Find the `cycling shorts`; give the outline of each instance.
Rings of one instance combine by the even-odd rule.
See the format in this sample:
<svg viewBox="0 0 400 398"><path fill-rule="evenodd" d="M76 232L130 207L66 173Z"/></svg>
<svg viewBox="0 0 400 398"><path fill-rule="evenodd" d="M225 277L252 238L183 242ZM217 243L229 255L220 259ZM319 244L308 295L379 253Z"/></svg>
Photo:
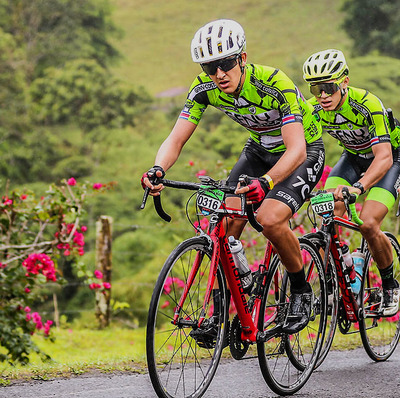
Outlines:
<svg viewBox="0 0 400 398"><path fill-rule="evenodd" d="M309 193L313 189L320 179L322 175L325 159L325 153L322 139L318 139L312 143L306 145L307 157L304 163L297 168L287 179L274 186L273 190L269 191L266 198L276 199L286 204L291 210L293 214L298 211L307 198ZM264 148L250 138L245 145L237 162L232 169L227 181L230 186L237 187L239 176L243 174L253 177L260 177L267 173L278 161L285 152L273 153L269 152Z"/></svg>
<svg viewBox="0 0 400 398"><path fill-rule="evenodd" d="M374 158L367 159L351 153L345 150L336 164L332 169L328 177L325 185L325 189L333 189L340 185L352 185L361 178L362 174L368 169ZM397 197L397 190L400 185L400 153L399 149L392 149L393 159L393 164L384 177L369 190L366 200L374 200L383 204L389 209L393 206Z"/></svg>

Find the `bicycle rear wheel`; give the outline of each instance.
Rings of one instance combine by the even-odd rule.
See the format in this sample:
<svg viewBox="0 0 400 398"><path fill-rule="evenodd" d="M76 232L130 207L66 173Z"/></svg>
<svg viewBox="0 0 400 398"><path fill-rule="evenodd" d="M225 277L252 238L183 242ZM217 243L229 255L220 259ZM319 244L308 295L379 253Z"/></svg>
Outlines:
<svg viewBox="0 0 400 398"><path fill-rule="evenodd" d="M382 289L382 285L378 268L368 250L366 256L367 271L364 272L361 293L363 300L361 304L362 308L362 316L359 323L361 336L364 347L370 358L375 361L383 361L389 358L394 351L398 343L400 335L400 313L390 317L381 317ZM391 233L385 232L390 241L392 247L393 259L394 276L397 281L400 281L400 264L399 260L400 252L400 247L398 241Z"/></svg>
<svg viewBox="0 0 400 398"><path fill-rule="evenodd" d="M315 368L316 369L322 364L329 352L333 342L336 330L338 320L339 298L339 287L336 268L332 254L329 252L328 260L328 264L324 264L326 278L327 294L328 299L327 302L327 319L324 340ZM321 252L325 245L321 236L317 233L310 233L303 236L310 240L320 252L321 257L323 257L325 253Z"/></svg>
<svg viewBox="0 0 400 398"><path fill-rule="evenodd" d="M161 271L155 286L149 309L146 341L147 361L150 378L158 397L166 398L177 397L181 398L202 396L208 387L216 371L224 345L224 340L227 333L228 307L225 277L220 265L217 270L218 290L214 290L210 300L205 315L201 313L204 299L208 285L208 279L210 271L211 255L208 241L201 237L194 237L183 242L170 254ZM179 302L190 277L193 273L194 263L198 263L198 268L181 309L177 321L173 321ZM202 315L206 316L201 328L197 328L198 321Z"/></svg>
<svg viewBox="0 0 400 398"><path fill-rule="evenodd" d="M289 282L283 265L277 255L273 258L268 274L260 312L265 315L260 317L258 324L259 330L263 330L265 334L270 336L267 341L257 344L259 363L262 374L269 387L276 393L282 395L292 394L299 390L307 381L311 375L317 361L322 345L326 324L327 298L324 272L321 259L317 249L308 239L300 238L300 246L306 274L313 290L314 298L309 325L299 332L291 335L283 334L280 329L285 319L288 305L289 291Z"/></svg>

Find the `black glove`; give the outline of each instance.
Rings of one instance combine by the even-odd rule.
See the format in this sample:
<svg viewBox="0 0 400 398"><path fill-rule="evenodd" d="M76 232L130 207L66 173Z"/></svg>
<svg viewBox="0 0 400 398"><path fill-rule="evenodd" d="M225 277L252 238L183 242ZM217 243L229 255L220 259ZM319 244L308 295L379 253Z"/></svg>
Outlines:
<svg viewBox="0 0 400 398"><path fill-rule="evenodd" d="M141 182L143 189L146 189L147 186L144 183L144 178L146 178L146 177L153 183L158 179L162 178L165 176L165 172L163 168L160 166L154 165L154 166L142 175ZM162 174L159 178L156 174L157 171L161 171Z"/></svg>

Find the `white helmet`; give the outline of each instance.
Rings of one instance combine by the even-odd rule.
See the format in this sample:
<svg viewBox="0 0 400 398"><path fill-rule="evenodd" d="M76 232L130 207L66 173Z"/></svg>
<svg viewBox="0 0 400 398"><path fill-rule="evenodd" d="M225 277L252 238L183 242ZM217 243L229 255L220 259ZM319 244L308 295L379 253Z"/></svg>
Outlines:
<svg viewBox="0 0 400 398"><path fill-rule="evenodd" d="M337 79L344 75L348 75L349 70L344 55L340 50L330 49L322 51L313 54L306 60L303 66L303 77L306 82L311 83Z"/></svg>
<svg viewBox="0 0 400 398"><path fill-rule="evenodd" d="M245 34L241 25L233 20L221 19L209 23L200 28L195 34L191 44L191 52L193 61L197 63L205 63L228 57L235 54L239 54L245 50L246 46Z"/></svg>

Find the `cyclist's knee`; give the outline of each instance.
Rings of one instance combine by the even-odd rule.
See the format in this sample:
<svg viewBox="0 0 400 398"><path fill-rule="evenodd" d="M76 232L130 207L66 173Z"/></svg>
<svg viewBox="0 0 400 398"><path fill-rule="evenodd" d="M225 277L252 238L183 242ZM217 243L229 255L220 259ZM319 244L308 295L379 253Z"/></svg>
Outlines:
<svg viewBox="0 0 400 398"><path fill-rule="evenodd" d="M373 237L377 235L377 234L381 232L379 223L374 219L369 217L363 219L363 223L360 227L360 230L362 234L367 240L371 237Z"/></svg>
<svg viewBox="0 0 400 398"><path fill-rule="evenodd" d="M257 215L257 221L263 226L264 230L264 234L268 237L281 234L283 229L284 230L289 228L288 224L288 220L284 217L283 217L278 214L270 212L272 213L265 213L267 214L262 213Z"/></svg>

